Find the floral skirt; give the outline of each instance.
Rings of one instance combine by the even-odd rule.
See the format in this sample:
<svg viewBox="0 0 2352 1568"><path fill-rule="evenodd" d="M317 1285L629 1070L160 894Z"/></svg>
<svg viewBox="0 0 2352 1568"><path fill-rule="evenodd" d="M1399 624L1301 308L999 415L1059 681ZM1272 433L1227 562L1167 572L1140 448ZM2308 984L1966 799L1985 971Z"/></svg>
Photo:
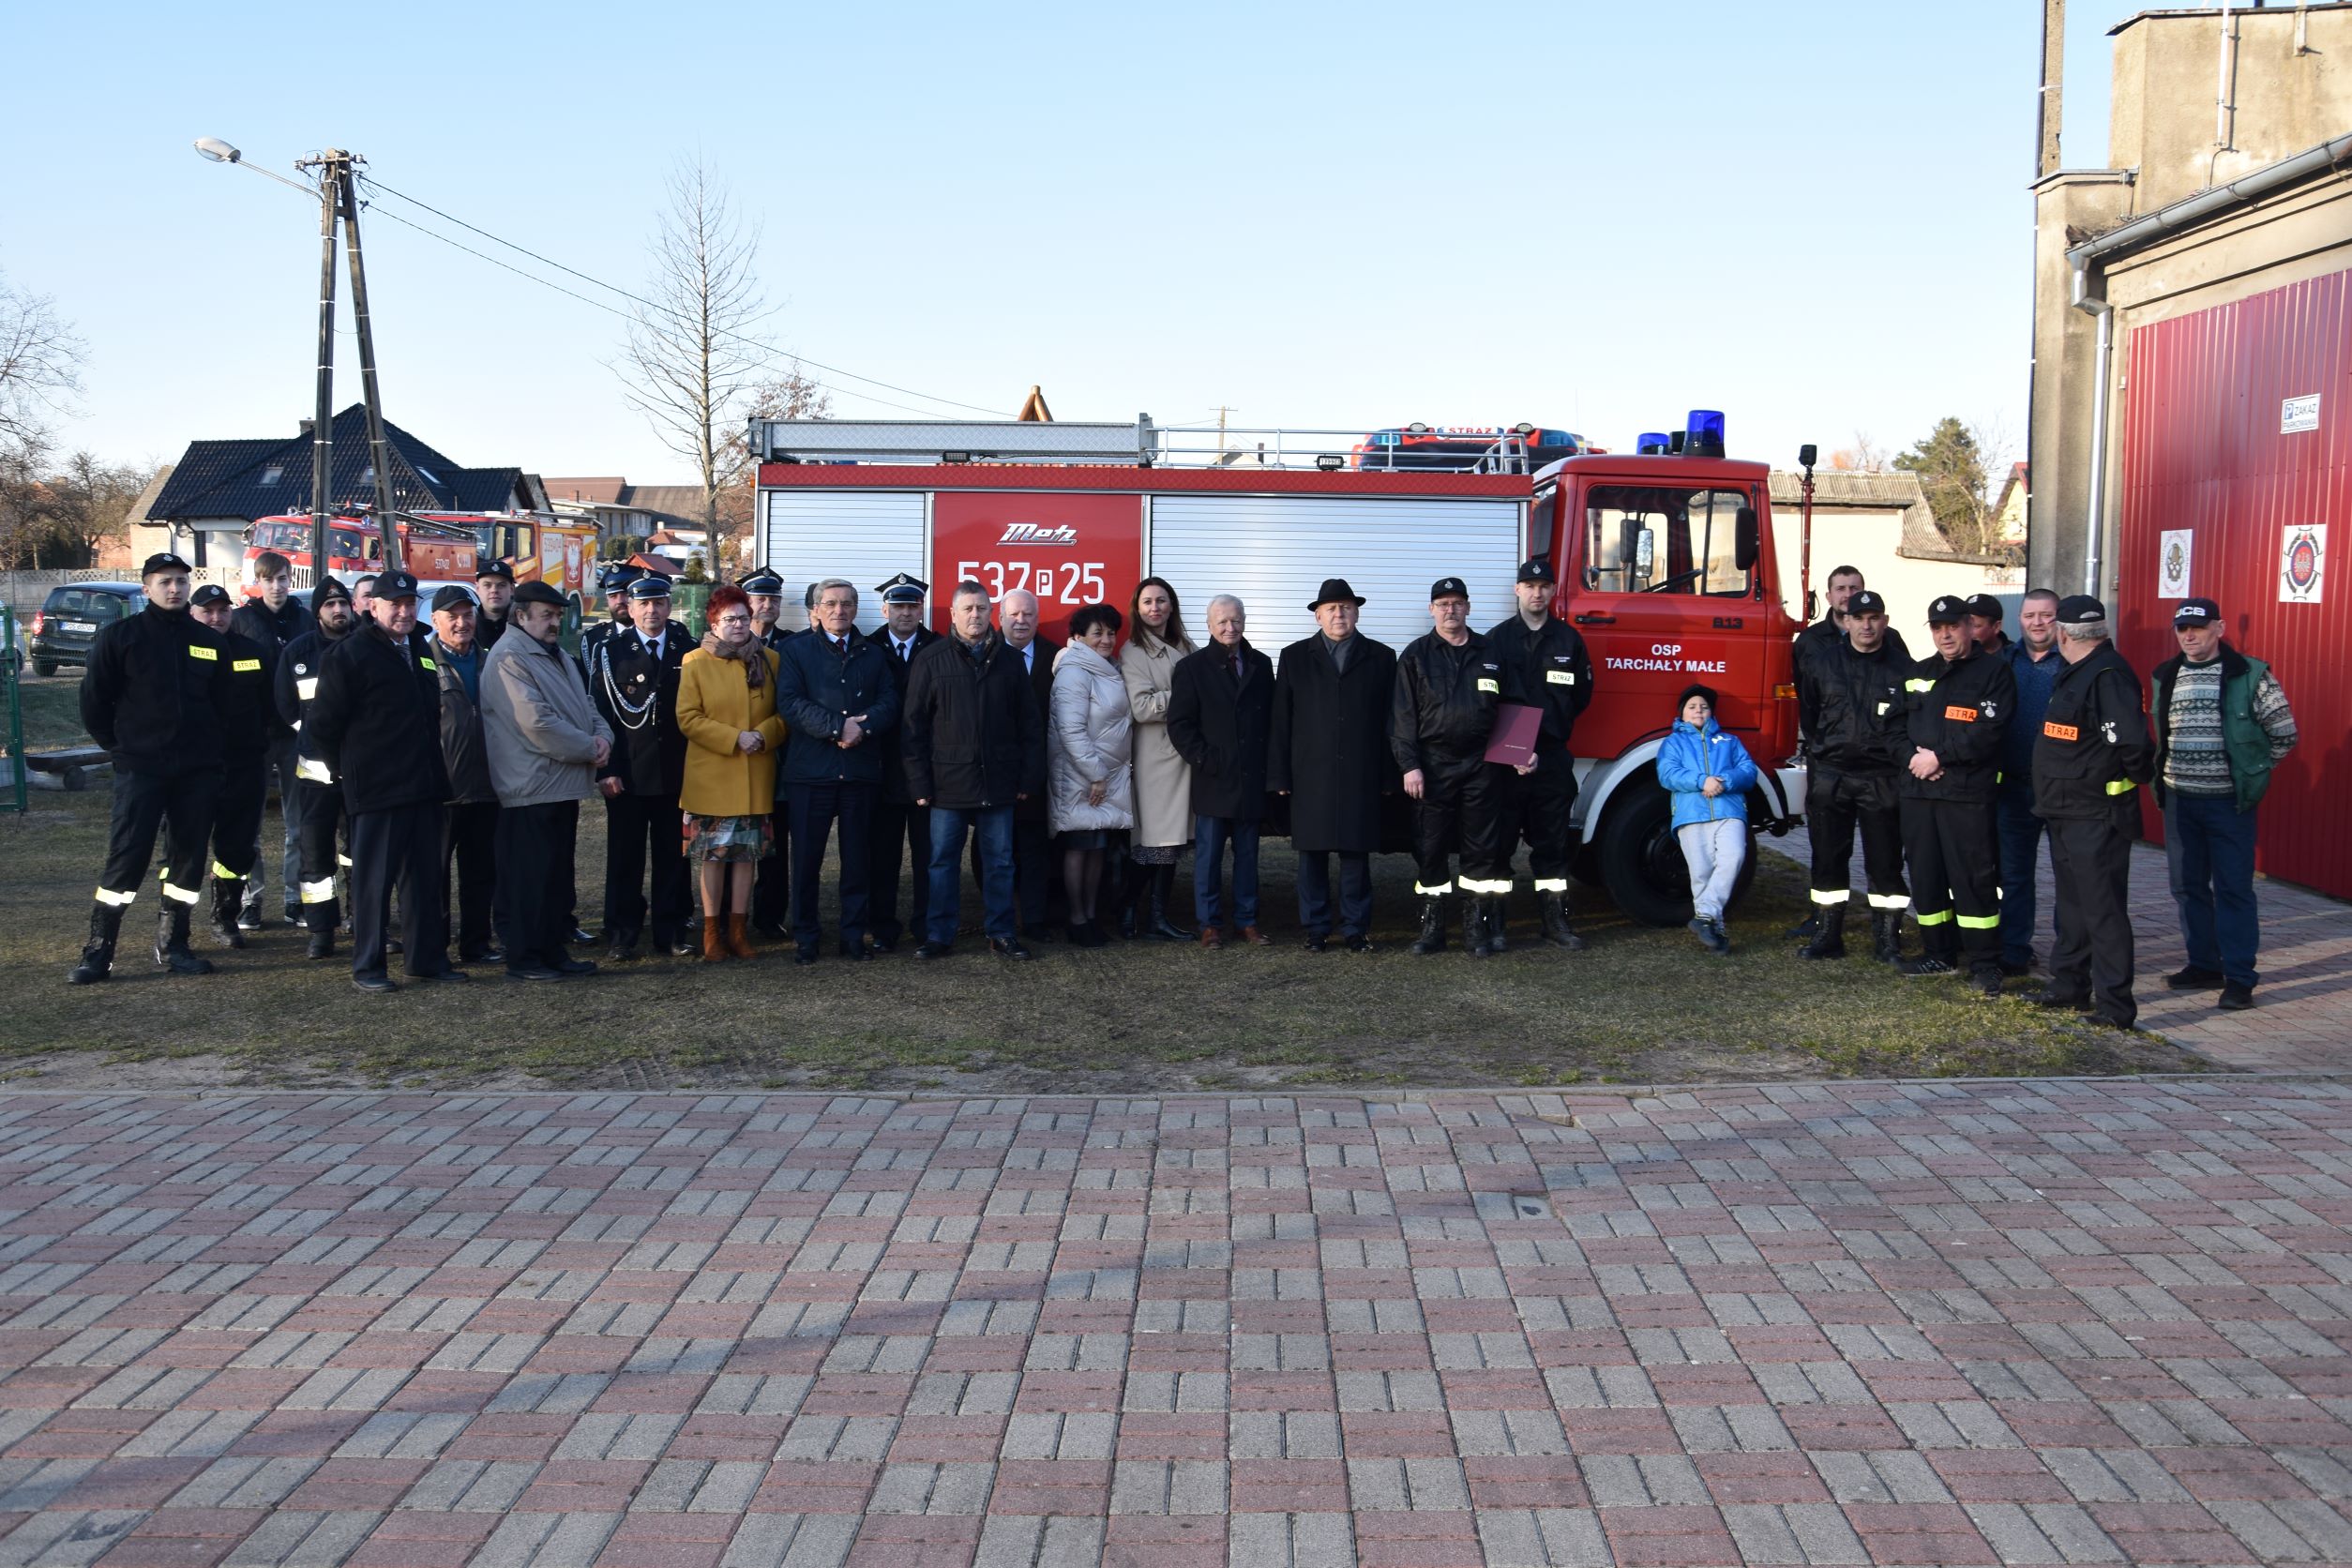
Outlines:
<svg viewBox="0 0 2352 1568"><path fill-rule="evenodd" d="M1180 864L1190 848L1189 844L1166 846L1146 846L1131 845L1128 851L1129 857L1135 864L1154 866Z"/></svg>
<svg viewBox="0 0 2352 1568"><path fill-rule="evenodd" d="M688 832L687 856L698 863L753 863L766 854L770 833L770 819L767 815L711 816L686 814Z"/></svg>

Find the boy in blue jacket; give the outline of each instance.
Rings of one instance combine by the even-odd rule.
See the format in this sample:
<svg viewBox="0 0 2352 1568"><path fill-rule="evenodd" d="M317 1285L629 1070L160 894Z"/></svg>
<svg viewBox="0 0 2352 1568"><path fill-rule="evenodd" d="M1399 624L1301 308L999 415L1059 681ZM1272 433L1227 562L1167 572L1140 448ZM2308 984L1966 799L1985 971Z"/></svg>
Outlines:
<svg viewBox="0 0 2352 1568"><path fill-rule="evenodd" d="M1679 698L1677 722L1662 745L1657 760L1657 778L1672 796L1672 823L1691 877L1694 914L1688 927L1718 957L1730 952L1722 912L1747 857L1747 792L1757 780L1757 769L1739 739L1722 731L1714 716L1716 692L1704 685L1693 684Z"/></svg>

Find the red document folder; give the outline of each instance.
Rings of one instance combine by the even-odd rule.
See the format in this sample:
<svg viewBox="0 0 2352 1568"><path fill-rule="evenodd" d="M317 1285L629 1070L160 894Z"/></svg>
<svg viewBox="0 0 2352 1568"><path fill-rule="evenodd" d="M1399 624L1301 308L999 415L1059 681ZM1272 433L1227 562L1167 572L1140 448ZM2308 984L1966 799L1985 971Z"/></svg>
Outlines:
<svg viewBox="0 0 2352 1568"><path fill-rule="evenodd" d="M1534 761L1534 746L1540 728L1541 709L1513 702L1498 705L1485 761L1519 767Z"/></svg>

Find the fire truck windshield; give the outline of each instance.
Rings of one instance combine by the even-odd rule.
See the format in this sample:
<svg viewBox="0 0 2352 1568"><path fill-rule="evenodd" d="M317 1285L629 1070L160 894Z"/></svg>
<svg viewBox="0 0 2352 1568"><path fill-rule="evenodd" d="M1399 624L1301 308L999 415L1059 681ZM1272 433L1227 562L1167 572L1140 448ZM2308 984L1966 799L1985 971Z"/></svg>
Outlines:
<svg viewBox="0 0 2352 1568"><path fill-rule="evenodd" d="M1604 485L1587 493L1588 524L1586 586L1593 591L1741 597L1751 592L1753 567L1740 565L1738 512L1754 502L1745 490L1690 487Z"/></svg>
<svg viewBox="0 0 2352 1568"><path fill-rule="evenodd" d="M250 542L255 549L307 553L310 547L310 524L307 522L281 521L257 525ZM373 559L380 555L381 542L372 533L365 534L354 529L337 527L330 531L329 555L338 559Z"/></svg>

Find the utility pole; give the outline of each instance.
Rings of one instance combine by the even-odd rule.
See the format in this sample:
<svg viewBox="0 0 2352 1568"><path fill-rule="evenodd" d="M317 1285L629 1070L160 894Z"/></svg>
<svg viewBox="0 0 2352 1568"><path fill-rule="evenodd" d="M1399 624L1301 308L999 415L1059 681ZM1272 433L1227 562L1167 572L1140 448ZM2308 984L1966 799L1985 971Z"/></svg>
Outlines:
<svg viewBox="0 0 2352 1568"><path fill-rule="evenodd" d="M382 415L357 217L356 173L365 158L342 149L330 148L296 166L317 172L322 205L322 256L319 345L312 463L312 540L313 582L326 574L335 502L332 490L333 358L337 225L342 225L351 279L374 490L376 521L386 567L402 565L393 504L387 448Z"/></svg>
<svg viewBox="0 0 2352 1568"><path fill-rule="evenodd" d="M392 568L402 565L393 504L387 447L382 414L362 255L354 170L364 159L344 153L345 165L340 188L365 408L374 483L376 518L384 561Z"/></svg>
<svg viewBox="0 0 2352 1568"><path fill-rule="evenodd" d="M340 174L336 164L320 159L321 227L322 249L315 402L313 424L311 530L310 550L313 586L326 576L332 520L331 463L332 393L336 272L336 229Z"/></svg>

